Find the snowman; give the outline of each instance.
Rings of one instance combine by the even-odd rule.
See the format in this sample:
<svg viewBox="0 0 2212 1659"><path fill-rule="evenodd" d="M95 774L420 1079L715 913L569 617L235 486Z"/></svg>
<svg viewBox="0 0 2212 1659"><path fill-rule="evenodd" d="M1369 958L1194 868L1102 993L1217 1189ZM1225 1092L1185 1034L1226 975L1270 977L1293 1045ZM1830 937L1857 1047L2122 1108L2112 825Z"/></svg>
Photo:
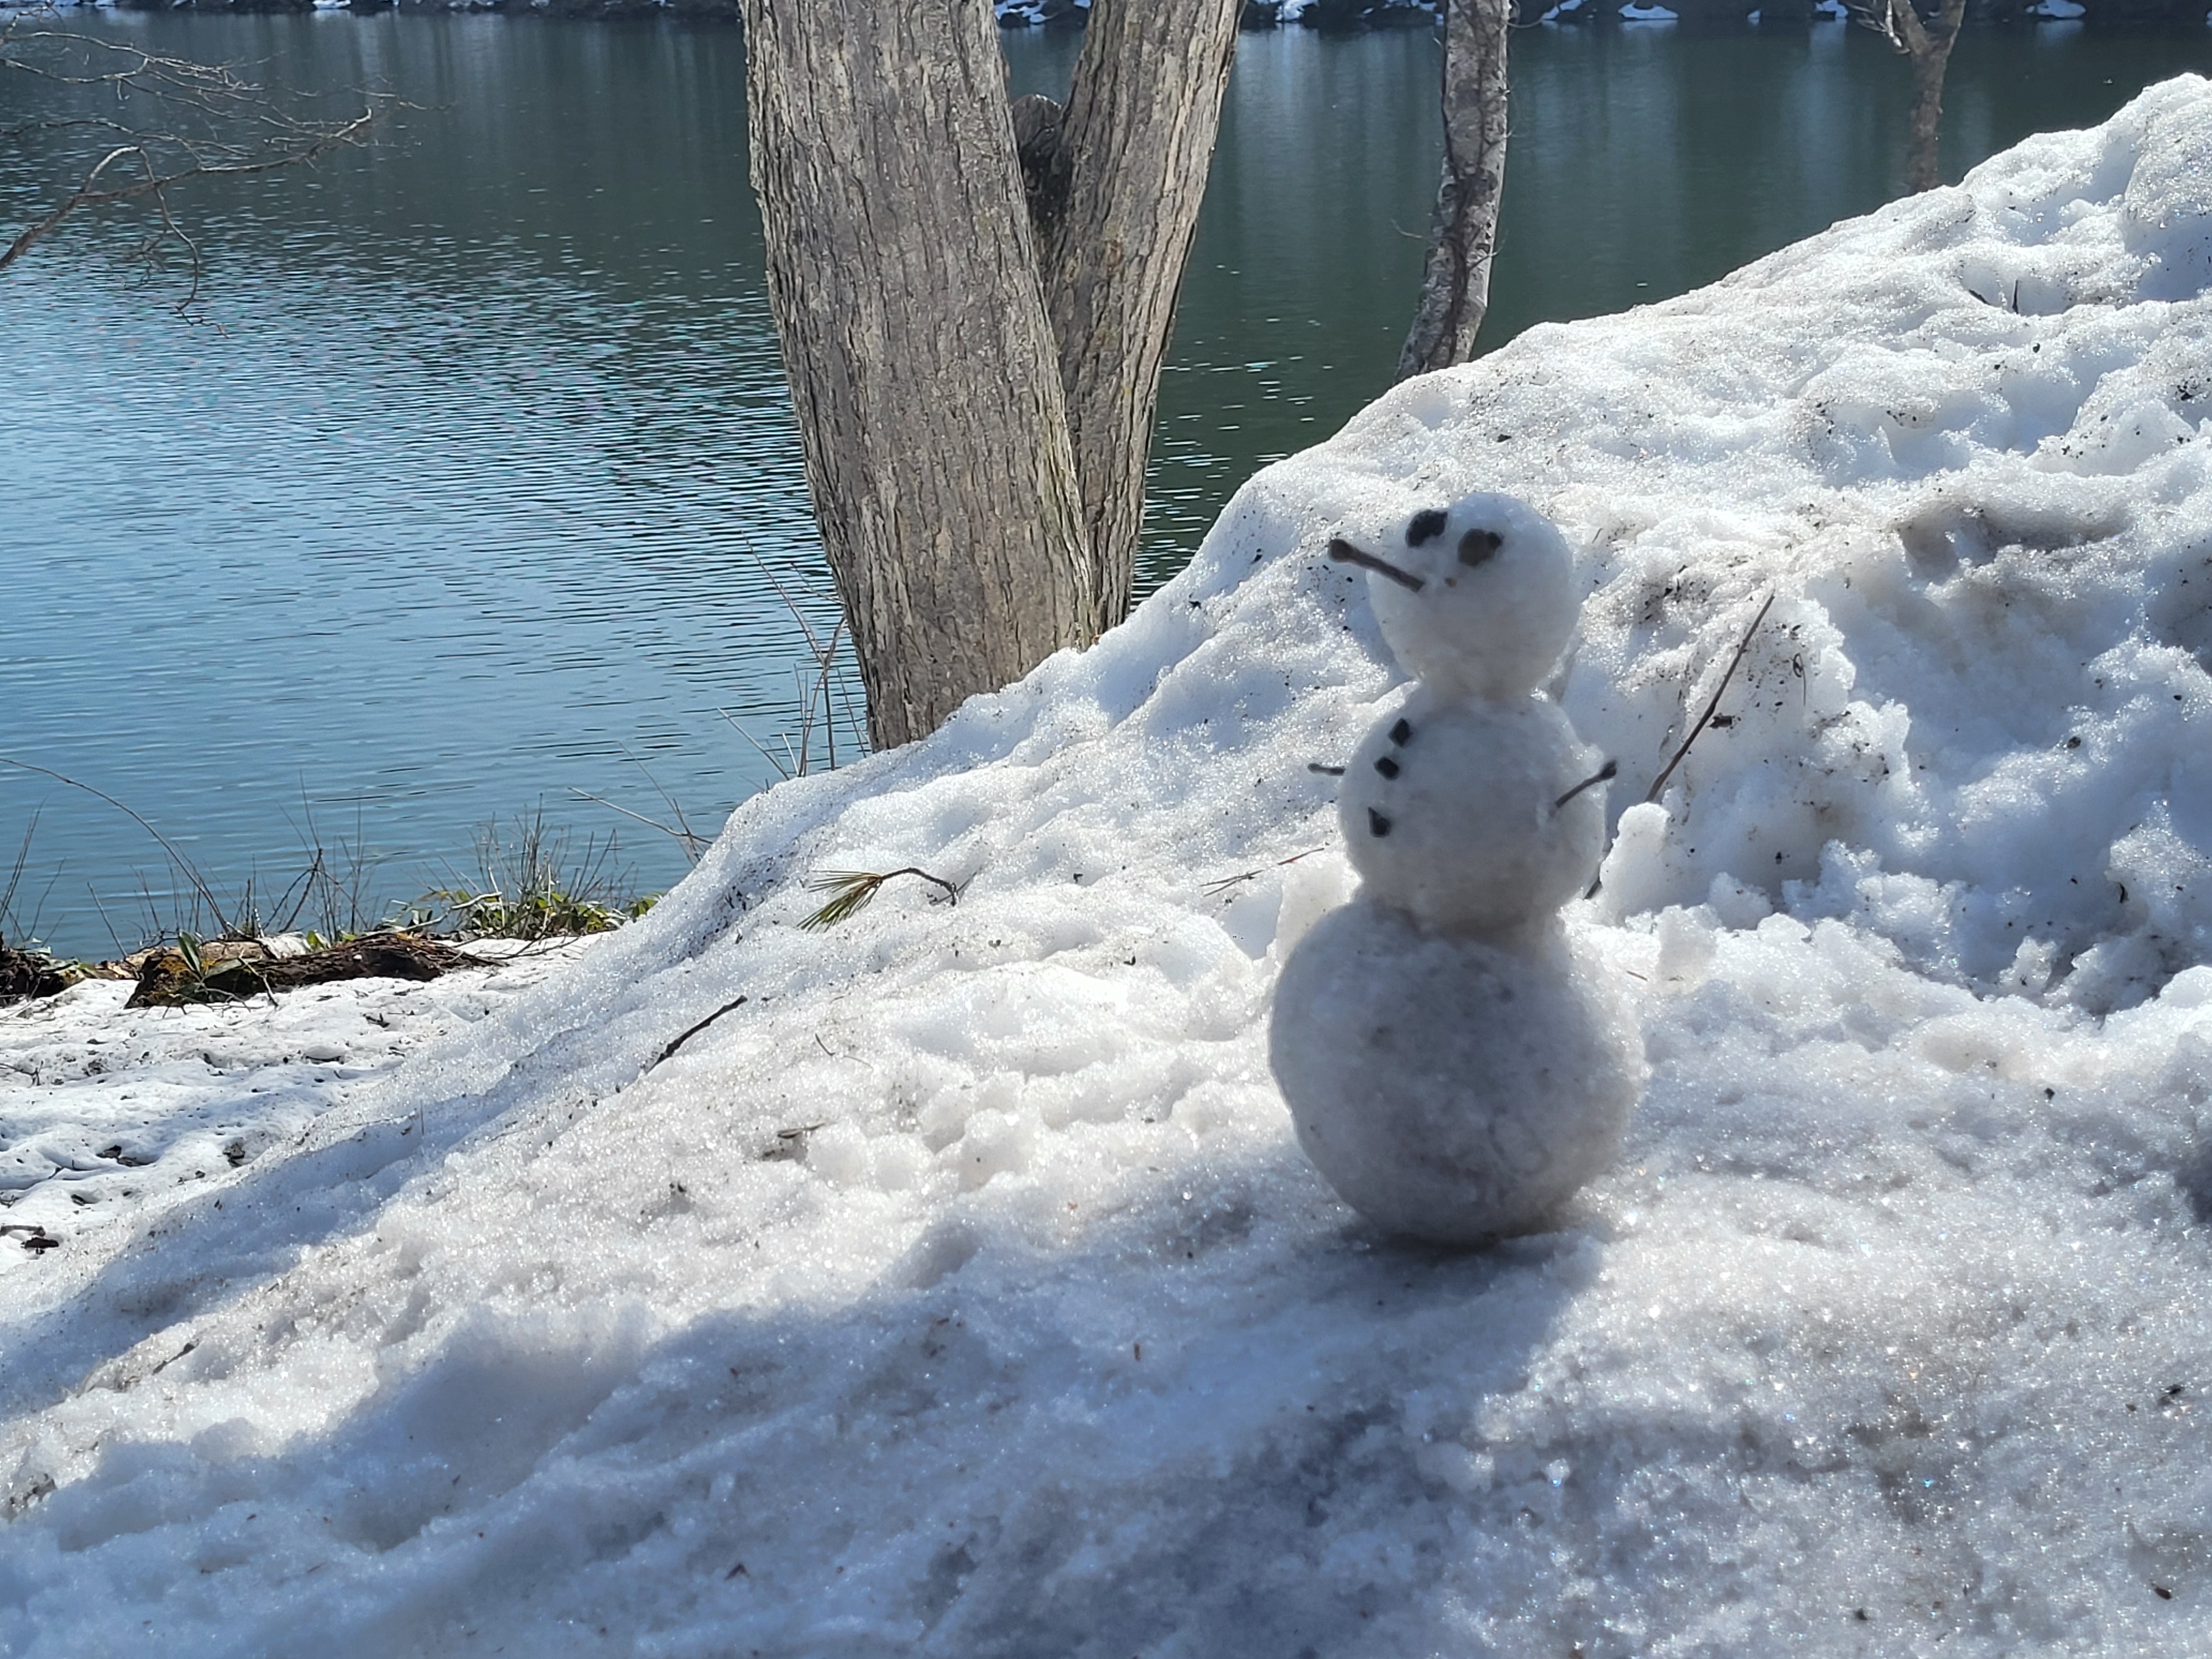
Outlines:
<svg viewBox="0 0 2212 1659"><path fill-rule="evenodd" d="M1481 493L1414 514L1375 552L1333 540L1330 556L1368 570L1372 605L1388 645L1417 684L1364 737L1346 768L1339 820L1361 890L1314 927L1287 958L1274 995L1269 1054L1304 1149L1342 1198L1385 1232L1449 1244L1470 1244L1536 1228L1614 1158L1645 1075L1639 1032L1620 993L1570 948L1559 909L1589 883L1603 847L1605 781L1613 775L1540 687L1569 641L1579 609L1571 550L1551 521L1515 498Z"/></svg>

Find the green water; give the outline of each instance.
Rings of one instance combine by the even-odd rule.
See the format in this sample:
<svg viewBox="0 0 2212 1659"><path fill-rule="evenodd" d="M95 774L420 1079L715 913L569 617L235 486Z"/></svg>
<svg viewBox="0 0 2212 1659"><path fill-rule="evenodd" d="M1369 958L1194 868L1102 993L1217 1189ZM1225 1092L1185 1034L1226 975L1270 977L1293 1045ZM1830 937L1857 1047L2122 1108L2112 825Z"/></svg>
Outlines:
<svg viewBox="0 0 2212 1659"><path fill-rule="evenodd" d="M773 751L794 727L803 646L792 608L824 632L835 612L812 533L761 277L760 235L744 174L741 40L728 29L337 14L100 16L87 23L303 88L386 86L409 101L371 150L181 203L208 264L197 321L174 315L175 276L143 283L115 260L128 226L77 222L1 282L0 751L89 781L152 818L219 889L280 888L314 842L348 842L373 865L363 891L400 899L460 877L475 827L535 805L578 837L617 830L637 885L664 886L683 872L681 848L575 792L705 828L776 774L732 726ZM1331 40L1291 30L1243 40L1162 400L1142 585L1179 568L1231 489L1259 465L1321 439L1387 386L1417 281L1436 165L1435 42L1416 33ZM1516 35L1513 136L1488 344L1540 320L1601 313L1682 291L1893 194L1902 171L1904 67L1871 36L1827 25L1808 33L1528 29ZM179 913L179 883L145 832L106 805L46 780L0 768L0 882L36 817L11 923L72 952L103 953ZM1967 37L1954 63L1947 155L1951 174L2031 131L2097 121L2149 80L2212 65L2212 35L2100 35L2060 26ZM1017 91L1064 80L1076 42L1036 33L1007 40ZM52 169L0 153L0 213L19 224L54 188Z"/></svg>

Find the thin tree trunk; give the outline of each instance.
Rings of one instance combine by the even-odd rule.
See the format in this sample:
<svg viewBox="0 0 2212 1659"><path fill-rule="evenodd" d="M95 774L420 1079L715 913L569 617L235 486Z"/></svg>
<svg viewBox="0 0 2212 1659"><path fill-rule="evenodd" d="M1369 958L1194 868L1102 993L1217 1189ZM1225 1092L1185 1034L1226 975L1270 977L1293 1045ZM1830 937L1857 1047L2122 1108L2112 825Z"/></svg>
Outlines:
<svg viewBox="0 0 2212 1659"><path fill-rule="evenodd" d="M1007 684L1056 649L1096 637L1100 586L1086 533L1055 343L1047 318L1006 104L1000 42L984 0L744 0L753 185L761 205L771 297L802 435L814 512L854 639L876 745L891 747L928 732L969 695Z"/></svg>
<svg viewBox="0 0 2212 1659"><path fill-rule="evenodd" d="M1942 95L1953 35L1947 33L1938 41L1932 41L1925 51L1915 54L1912 60L1913 103L1909 119L1908 191L1916 193L1941 186L1940 144Z"/></svg>
<svg viewBox="0 0 2212 1659"><path fill-rule="evenodd" d="M1966 0L1945 0L1932 23L1923 21L1911 0L1883 0L1881 20L1875 27L1911 61L1914 98L1908 118L1907 192L1917 193L1941 186L1940 146L1942 92L1950 54L1963 21Z"/></svg>
<svg viewBox="0 0 2212 1659"><path fill-rule="evenodd" d="M1444 160L1420 300L1398 364L1400 380L1469 360L1487 307L1508 136L1508 45L1512 0L1446 0L1443 91Z"/></svg>
<svg viewBox="0 0 2212 1659"><path fill-rule="evenodd" d="M1041 264L1098 586L1091 596L1099 631L1117 623L1127 611L1162 363L1171 336L1176 301L1199 216L1237 38L1242 0L1093 0L1068 102L1059 118L1056 149L1036 204Z"/></svg>

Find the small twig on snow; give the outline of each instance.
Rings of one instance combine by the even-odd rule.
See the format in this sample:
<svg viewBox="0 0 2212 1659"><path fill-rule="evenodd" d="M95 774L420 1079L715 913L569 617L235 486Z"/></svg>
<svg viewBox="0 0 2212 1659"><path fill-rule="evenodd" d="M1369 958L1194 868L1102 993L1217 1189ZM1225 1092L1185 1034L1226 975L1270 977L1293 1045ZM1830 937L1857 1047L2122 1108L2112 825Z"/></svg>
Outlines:
<svg viewBox="0 0 2212 1659"><path fill-rule="evenodd" d="M748 1002L749 996L741 995L718 1008L672 1040L641 1071L641 1077L669 1059L692 1037L721 1018Z"/></svg>
<svg viewBox="0 0 2212 1659"><path fill-rule="evenodd" d="M1202 884L1200 890L1209 896L1217 896L1240 883L1255 878L1263 873L1266 867L1284 867L1326 849L1317 847L1276 861L1273 866L1246 871L1234 875Z"/></svg>
<svg viewBox="0 0 2212 1659"><path fill-rule="evenodd" d="M804 882L805 889L833 895L821 908L801 921L800 927L817 931L842 922L869 904L884 882L901 875L916 876L941 888L950 902L957 904L960 890L954 884L918 867L908 866L884 872L823 871Z"/></svg>
<svg viewBox="0 0 2212 1659"><path fill-rule="evenodd" d="M1686 756L1697 738L1713 719L1723 696L1757 632L1775 602L1776 594L1771 592L1739 643L1712 696L1680 744L1650 787L1644 799L1646 803L1656 802L1669 779Z"/></svg>
<svg viewBox="0 0 2212 1659"><path fill-rule="evenodd" d="M1656 801L1675 770L1686 757L1697 738L1712 720L1723 698L1759 627L1763 623L1778 595L1770 592L1735 649L1715 692L1690 731L1648 790L1644 800L1647 805ZM1594 877L1583 896L1586 901L1595 896L1603 884L1601 873Z"/></svg>

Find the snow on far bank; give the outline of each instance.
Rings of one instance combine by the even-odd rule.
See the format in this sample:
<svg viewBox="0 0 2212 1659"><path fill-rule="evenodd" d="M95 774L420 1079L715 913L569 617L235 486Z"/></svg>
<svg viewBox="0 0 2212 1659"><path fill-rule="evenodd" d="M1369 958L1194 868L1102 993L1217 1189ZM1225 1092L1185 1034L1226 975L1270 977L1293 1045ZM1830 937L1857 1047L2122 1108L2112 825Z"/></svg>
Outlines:
<svg viewBox="0 0 2212 1659"><path fill-rule="evenodd" d="M928 742L749 802L696 873L645 919L148 1223L75 1234L0 1285L0 1653L1263 1656L2182 1653L2212 1647L2206 1211L2212 1208L2212 87L2191 77L2152 89L2095 132L2037 137L1946 189L1830 230L1702 292L1614 319L1537 330L1480 364L1411 383L1239 493L1191 568L1101 644L967 708ZM1479 486L1528 495L1587 550L1584 631L1561 689L1580 732L1622 762L1603 889L1571 921L1638 1002L1656 1075L1622 1162L1547 1234L1456 1258L1380 1244L1303 1162L1263 1057L1267 995L1283 954L1348 884L1322 776L1395 695L1359 582L1322 550ZM801 931L809 871L917 865L966 886L956 907L909 879L828 933ZM1774 605L1708 730L1656 805L1638 801L1770 595ZM662 1064L672 1038L744 996Z"/></svg>

